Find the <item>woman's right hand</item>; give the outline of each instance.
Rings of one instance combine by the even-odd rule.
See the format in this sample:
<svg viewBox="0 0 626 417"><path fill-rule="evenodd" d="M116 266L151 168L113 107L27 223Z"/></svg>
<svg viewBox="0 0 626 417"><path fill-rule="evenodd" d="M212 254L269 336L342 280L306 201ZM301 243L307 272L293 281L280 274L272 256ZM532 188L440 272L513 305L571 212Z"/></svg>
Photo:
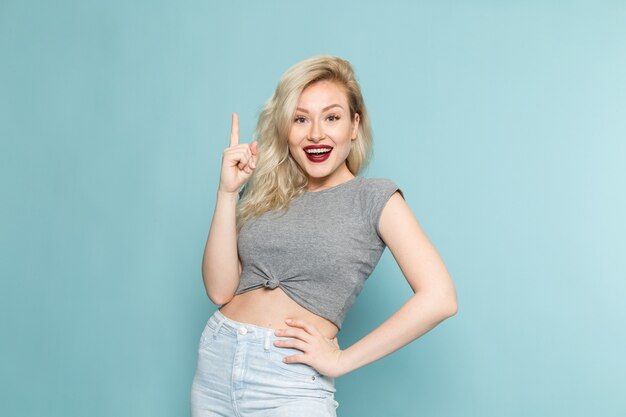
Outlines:
<svg viewBox="0 0 626 417"><path fill-rule="evenodd" d="M239 125L237 113L233 113L230 140L230 146L224 150L223 155L220 182L218 191L233 193L238 193L241 187L248 179L256 166L258 159L258 142L254 141L250 144L239 144Z"/></svg>

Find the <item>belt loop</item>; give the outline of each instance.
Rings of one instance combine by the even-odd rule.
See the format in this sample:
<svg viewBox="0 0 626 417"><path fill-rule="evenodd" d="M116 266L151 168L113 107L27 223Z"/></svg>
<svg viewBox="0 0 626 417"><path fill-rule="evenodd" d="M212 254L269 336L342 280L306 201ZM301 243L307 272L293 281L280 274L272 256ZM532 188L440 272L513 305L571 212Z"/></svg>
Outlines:
<svg viewBox="0 0 626 417"><path fill-rule="evenodd" d="M225 321L227 317L222 315L218 324L215 329L213 333L213 337L216 338L218 334L221 327Z"/></svg>
<svg viewBox="0 0 626 417"><path fill-rule="evenodd" d="M270 348L270 336L272 331L271 330L267 330L269 331L266 331L264 343L264 348L265 350L269 350Z"/></svg>

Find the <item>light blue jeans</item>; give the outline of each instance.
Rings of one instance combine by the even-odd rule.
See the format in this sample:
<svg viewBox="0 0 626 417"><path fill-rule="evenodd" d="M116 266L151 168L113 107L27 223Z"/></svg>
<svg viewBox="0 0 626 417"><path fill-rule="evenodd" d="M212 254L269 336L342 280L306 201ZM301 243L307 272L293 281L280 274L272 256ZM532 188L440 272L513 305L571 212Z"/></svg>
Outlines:
<svg viewBox="0 0 626 417"><path fill-rule="evenodd" d="M336 409L339 404L334 399L335 387L334 379L321 374L311 366L301 363L282 363L282 357L302 353L299 349L274 346L273 341L289 338L276 337L273 329L235 321L228 318L217 309L209 319L201 335L198 351L198 363L191 390L191 413L193 417L223 416L234 417L336 417Z"/></svg>

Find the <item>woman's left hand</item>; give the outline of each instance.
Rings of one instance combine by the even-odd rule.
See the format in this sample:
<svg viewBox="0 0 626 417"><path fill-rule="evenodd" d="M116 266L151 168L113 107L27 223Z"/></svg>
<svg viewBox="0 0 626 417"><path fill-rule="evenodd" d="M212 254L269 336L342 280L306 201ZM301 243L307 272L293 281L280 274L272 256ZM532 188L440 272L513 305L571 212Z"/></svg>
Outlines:
<svg viewBox="0 0 626 417"><path fill-rule="evenodd" d="M337 338L331 339L326 338L314 325L303 320L293 319L287 319L286 322L289 327L285 329L277 329L275 332L276 336L283 337L290 337L291 339L276 340L274 343L277 347L285 347L294 348L304 352L301 354L291 355L284 358L285 363L304 363L314 368L322 374L333 378L342 375L341 368L341 360L342 352L337 342Z"/></svg>

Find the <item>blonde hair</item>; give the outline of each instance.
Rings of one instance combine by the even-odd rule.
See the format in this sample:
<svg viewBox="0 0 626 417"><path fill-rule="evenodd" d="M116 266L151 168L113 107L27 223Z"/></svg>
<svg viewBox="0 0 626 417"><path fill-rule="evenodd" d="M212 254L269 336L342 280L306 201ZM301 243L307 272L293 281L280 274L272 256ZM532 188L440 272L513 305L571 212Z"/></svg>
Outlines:
<svg viewBox="0 0 626 417"><path fill-rule="evenodd" d="M357 137L353 142L346 163L349 170L355 176L367 166L372 152L372 136L369 118L360 88L350 63L338 57L328 55L312 56L289 68L282 76L274 93L265 104L260 114L254 135L259 147L259 159L241 194L237 209L237 230L251 217L256 217L270 210L287 209L291 200L303 194L308 181L306 174L290 154L288 144L288 137L299 98L303 90L308 86L322 80L337 82L345 88L349 106L351 120L354 122L355 114L359 113L359 124Z"/></svg>

